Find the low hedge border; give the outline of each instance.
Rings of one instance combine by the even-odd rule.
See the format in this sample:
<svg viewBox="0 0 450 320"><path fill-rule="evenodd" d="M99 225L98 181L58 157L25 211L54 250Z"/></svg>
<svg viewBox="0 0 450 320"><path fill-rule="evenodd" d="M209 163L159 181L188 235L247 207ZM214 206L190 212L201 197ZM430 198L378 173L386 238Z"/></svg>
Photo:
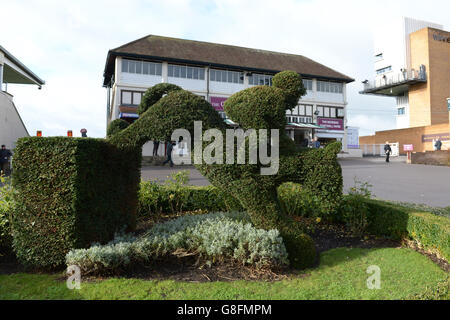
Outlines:
<svg viewBox="0 0 450 320"><path fill-rule="evenodd" d="M363 199L368 208L368 224L367 231L375 235L386 236L391 238L400 240L404 238L408 238L414 240L425 249L438 254L441 257L448 261L450 260L450 219L427 212L422 212L383 201L371 199Z"/></svg>

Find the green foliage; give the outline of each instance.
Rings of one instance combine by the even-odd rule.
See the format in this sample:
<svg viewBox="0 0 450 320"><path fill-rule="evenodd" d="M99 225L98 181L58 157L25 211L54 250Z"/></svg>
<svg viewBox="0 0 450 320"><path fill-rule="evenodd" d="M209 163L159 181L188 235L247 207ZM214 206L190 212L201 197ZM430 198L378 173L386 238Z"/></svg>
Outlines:
<svg viewBox="0 0 450 320"><path fill-rule="evenodd" d="M58 137L31 137L19 139L15 153L13 179L13 185L16 190L16 208L11 220L14 249L20 261L25 265L42 268L53 268L63 264L66 253L73 248L85 247L96 241L104 243L112 239L115 232L125 227L131 230L135 227L135 216L137 205L137 187L139 179L140 153L128 148L125 162L124 157L124 150L120 150L102 139Z"/></svg>
<svg viewBox="0 0 450 320"><path fill-rule="evenodd" d="M206 211L210 212L215 211L243 211L242 206L231 196L222 192L217 188L213 186L182 186L175 188L152 181L146 181L140 183L139 198L138 215L142 217L150 217L157 216L163 213L168 214L175 214L183 212Z"/></svg>
<svg viewBox="0 0 450 320"><path fill-rule="evenodd" d="M285 93L286 97L287 109L291 109L297 105L300 97L306 94L306 90L303 85L303 82L301 78L296 72L292 71L282 71L274 76L272 80L273 84L273 87L282 89Z"/></svg>
<svg viewBox="0 0 450 320"><path fill-rule="evenodd" d="M130 236L119 236L106 245L95 245L88 249L81 249L73 250L67 254L66 261L67 265L76 265L80 267L84 274L92 273L101 274L112 272L116 273L137 264L144 264L162 257L173 255L178 256L195 255L211 264L218 260L231 259L241 263L265 268L283 265L288 263L286 250L277 230L271 230L267 231L253 228L247 215L243 213L215 213L206 215L186 216L156 225L145 234L137 238Z"/></svg>
<svg viewBox="0 0 450 320"><path fill-rule="evenodd" d="M202 121L203 129L214 128L226 128L223 120L210 104L203 98L190 92L183 90L175 90L164 96L150 108L140 116L141 117L126 129L110 137L109 141L119 147L140 147L149 140L166 141L170 140L174 130L182 128L188 130L193 138L194 136L194 121Z"/></svg>
<svg viewBox="0 0 450 320"><path fill-rule="evenodd" d="M122 119L115 119L109 123L107 130L107 137L110 137L115 134L125 129L129 126L129 123L126 121Z"/></svg>
<svg viewBox="0 0 450 320"><path fill-rule="evenodd" d="M11 216L14 212L15 205L14 196L14 190L12 187L11 182L9 177L0 176L0 253L7 253L11 250L12 240L10 226L10 222Z"/></svg>
<svg viewBox="0 0 450 320"><path fill-rule="evenodd" d="M342 213L341 217L342 221L346 224L349 230L354 234L359 236L365 233L367 229L368 225L368 219L369 209L367 205L364 200L366 199L363 195L354 194L345 197L342 202L341 209L340 209Z"/></svg>
<svg viewBox="0 0 450 320"><path fill-rule="evenodd" d="M408 238L414 240L425 249L436 253L448 260L450 259L450 219L446 217L438 216L428 212L422 212L396 205L387 202L368 199L362 199L368 208L367 215L368 223L367 232L377 235L390 237L394 239Z"/></svg>
<svg viewBox="0 0 450 320"><path fill-rule="evenodd" d="M140 104L137 111L138 114L141 115L146 111L153 105L159 101L163 96L173 91L182 90L182 88L176 85L168 83L161 83L155 85L151 87L145 92L143 96Z"/></svg>

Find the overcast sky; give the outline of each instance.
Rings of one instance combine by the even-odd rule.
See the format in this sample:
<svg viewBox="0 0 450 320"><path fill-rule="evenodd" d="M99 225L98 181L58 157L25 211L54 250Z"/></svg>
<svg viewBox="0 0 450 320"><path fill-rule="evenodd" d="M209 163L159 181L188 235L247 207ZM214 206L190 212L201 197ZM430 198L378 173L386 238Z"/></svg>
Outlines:
<svg viewBox="0 0 450 320"><path fill-rule="evenodd" d="M364 0L250 0L215 0L104 1L90 0L21 1L0 0L1 27L0 32L0 44L46 82L41 91L36 86L8 85L8 91L14 95L14 100L30 134L35 136L36 130L42 130L44 135L65 135L68 129L72 129L75 136L80 136L79 129L86 127L90 137L104 137L106 124L106 89L102 87L103 73L108 50L149 34L161 35L249 47L303 55L354 78L355 82L348 85L348 125L360 127L360 135L370 134L377 130L395 128L395 99L360 95L363 80L373 78L373 35L378 25L385 25L404 16L443 24L447 30L450 23L450 0L387 0L368 1Z"/></svg>

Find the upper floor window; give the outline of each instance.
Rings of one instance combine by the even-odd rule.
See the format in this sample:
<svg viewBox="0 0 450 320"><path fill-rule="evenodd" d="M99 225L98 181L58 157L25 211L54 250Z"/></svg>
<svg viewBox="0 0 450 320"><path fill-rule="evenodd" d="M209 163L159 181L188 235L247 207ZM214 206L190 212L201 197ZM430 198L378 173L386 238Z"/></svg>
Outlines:
<svg viewBox="0 0 450 320"><path fill-rule="evenodd" d="M243 84L244 76L242 72L230 71L224 70L210 69L210 80L213 81L221 82L236 83Z"/></svg>
<svg viewBox="0 0 450 320"><path fill-rule="evenodd" d="M390 66L376 70L377 75L378 74L382 74L388 72L392 70L392 66Z"/></svg>
<svg viewBox="0 0 450 320"><path fill-rule="evenodd" d="M200 67L194 67L182 65L177 65L169 64L168 67L168 77L184 78L188 79L203 80L205 79L205 69Z"/></svg>
<svg viewBox="0 0 450 320"><path fill-rule="evenodd" d="M342 93L343 91L343 85L342 83L323 81L317 81L317 91L323 92L336 93Z"/></svg>
<svg viewBox="0 0 450 320"><path fill-rule="evenodd" d="M405 113L405 107L402 107L397 109L398 113L398 115L404 115Z"/></svg>
<svg viewBox="0 0 450 320"><path fill-rule="evenodd" d="M161 76L162 74L162 65L161 63L157 63L144 61L130 60L126 59L122 59L122 72L139 74L152 75L156 75Z"/></svg>
<svg viewBox="0 0 450 320"><path fill-rule="evenodd" d="M121 105L123 105L136 106L140 104L144 92L139 91L121 90Z"/></svg>
<svg viewBox="0 0 450 320"><path fill-rule="evenodd" d="M306 88L304 89L311 90L312 90L312 80L308 79L302 79L304 87Z"/></svg>
<svg viewBox="0 0 450 320"><path fill-rule="evenodd" d="M272 84L272 80L273 76L269 75L261 74L251 74L253 75L249 76L249 84L252 85L266 85L271 86Z"/></svg>
<svg viewBox="0 0 450 320"><path fill-rule="evenodd" d="M344 117L344 109L342 108L337 107L321 106L317 106L316 110L318 111L318 115L316 115L320 117L333 118L340 118Z"/></svg>

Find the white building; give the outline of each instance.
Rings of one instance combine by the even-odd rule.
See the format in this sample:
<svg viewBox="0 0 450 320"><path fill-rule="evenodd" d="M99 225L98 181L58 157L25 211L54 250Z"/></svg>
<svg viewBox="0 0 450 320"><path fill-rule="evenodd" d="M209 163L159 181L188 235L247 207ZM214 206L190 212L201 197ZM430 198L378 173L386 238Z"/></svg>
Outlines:
<svg viewBox="0 0 450 320"><path fill-rule="evenodd" d="M423 28L428 27L439 29L443 29L442 25L410 18L404 17L395 21L381 23L375 27L374 38L374 62L375 80L371 82L367 81L364 88L377 88L385 86L390 89L393 84L404 82L413 79L425 81L427 70L416 70L411 67L411 52L409 35ZM397 129L407 128L410 127L410 112L407 86L401 87L400 85L397 90L403 90L403 92L383 92L382 95L391 96L395 96L396 106L397 110L396 114L396 125Z"/></svg>
<svg viewBox="0 0 450 320"><path fill-rule="evenodd" d="M13 97L8 91L8 84L32 84L36 85L40 88L45 82L42 80L11 54L2 47L0 45L0 143L1 145L5 144L7 149L13 149L18 138L29 136L29 134L13 102Z"/></svg>
<svg viewBox="0 0 450 320"><path fill-rule="evenodd" d="M105 65L103 86L108 89L107 122L120 118L132 121L138 117L136 110L146 89L161 82L172 83L203 97L208 100L219 113L230 123L223 111L223 102L233 94L243 89L257 85L271 85L273 75L280 71L291 70L298 72L302 77L308 93L300 99L297 107L287 112L288 133L298 145L317 136L324 143L334 140L342 141L346 150L345 134L347 97L346 99L346 84L355 80L347 76L303 56L219 44L149 35L109 51ZM151 143L144 146L143 155L151 155Z"/></svg>

